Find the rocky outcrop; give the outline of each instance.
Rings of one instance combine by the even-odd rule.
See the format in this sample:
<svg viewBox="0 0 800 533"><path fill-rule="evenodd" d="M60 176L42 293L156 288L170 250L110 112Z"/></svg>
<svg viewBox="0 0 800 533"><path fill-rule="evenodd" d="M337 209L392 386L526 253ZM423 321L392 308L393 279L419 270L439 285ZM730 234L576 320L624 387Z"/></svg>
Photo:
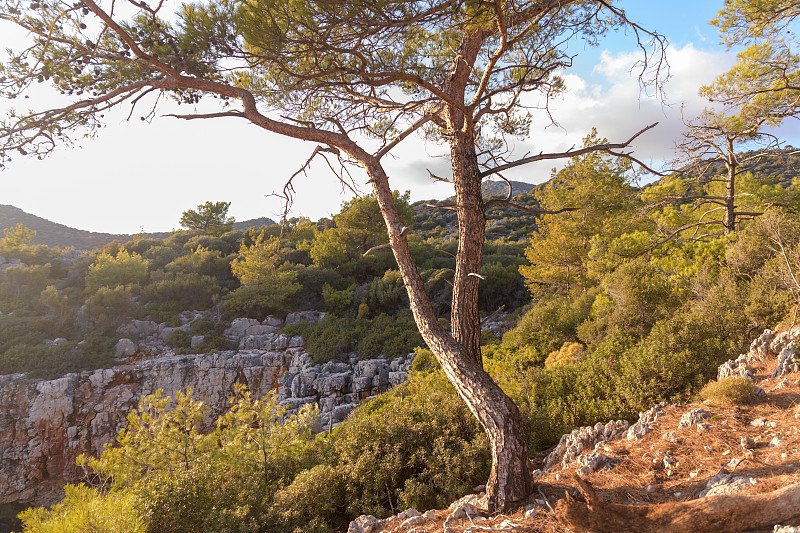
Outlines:
<svg viewBox="0 0 800 533"><path fill-rule="evenodd" d="M800 366L796 361L798 356L796 341L800 336L800 326L797 326L777 334L768 328L762 334L751 343L749 351L722 364L718 369L717 381L729 376L741 376L753 381L753 376L751 366L769 357L778 356L778 363L771 378L775 378L788 372L800 370Z"/></svg>
<svg viewBox="0 0 800 533"><path fill-rule="evenodd" d="M392 360L358 360L353 354L344 362L330 362L317 366L302 346L302 339L278 334L275 322L254 324L247 319L238 319L226 334L238 340L241 347L249 344L250 333L262 337L269 349L240 349L209 354L177 355L170 353L138 360L110 368L69 374L58 379L47 381L30 379L21 374L0 376L0 503L27 502L38 504L52 503L61 497L63 483L80 479L81 472L75 464L75 457L82 453L97 455L125 425L127 413L136 406L140 398L161 389L169 396L188 388L217 415L227 408L234 384L245 383L257 397L274 390L281 404L293 409L305 403L318 403L320 408L320 431L337 426L361 400L375 395L406 379L413 355ZM135 323L127 330L133 338L117 347L127 355L132 345L152 347L148 340L165 332L160 325Z"/></svg>
<svg viewBox="0 0 800 533"><path fill-rule="evenodd" d="M565 468L579 457L584 452L592 451L600 444L620 437L626 433L629 425L626 420L611 421L606 424L598 423L594 426L589 426L575 429L571 433L563 435L555 449L547 456L544 462L544 471L550 471Z"/></svg>
<svg viewBox="0 0 800 533"><path fill-rule="evenodd" d="M611 421L605 424L599 422L594 426L578 428L562 436L559 443L545 459L542 471L536 471L536 476L573 467L583 477L600 468L613 465L616 460L597 451L606 442L624 437L629 441L637 441L652 431L659 419L666 414L667 402L662 402L639 414L638 420L629 427L626 421ZM791 371L798 371L796 339L800 338L800 325L777 334L768 329L752 342L748 352L726 362L718 368L718 380L730 376L741 376L753 381L752 366L768 357L778 357L778 362L772 379ZM698 430L709 430L711 426L702 422L711 415L700 407L683 414L678 425L678 430L697 425ZM676 432L667 432L661 438L670 442L681 442ZM754 387L757 395L766 395L762 388ZM781 389L781 383L771 390Z"/></svg>

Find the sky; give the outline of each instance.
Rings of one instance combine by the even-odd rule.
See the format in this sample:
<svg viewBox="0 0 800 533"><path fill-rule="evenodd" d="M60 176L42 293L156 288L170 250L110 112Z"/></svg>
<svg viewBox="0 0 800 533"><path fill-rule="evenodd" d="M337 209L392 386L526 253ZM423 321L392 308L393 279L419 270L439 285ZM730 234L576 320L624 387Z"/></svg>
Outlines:
<svg viewBox="0 0 800 533"><path fill-rule="evenodd" d="M0 204L9 204L46 219L80 229L112 233L158 232L178 229L181 213L207 201L231 201L230 214L240 221L265 216L278 220L282 204L274 195L309 156L315 145L274 135L238 119L229 118L188 122L158 115L150 122L126 119L128 111L107 114L107 125L96 138L77 140L77 147L63 149L42 161L17 157L0 174ZM668 37L667 57L670 75L661 97L641 88L631 66L638 58L635 38L629 33L612 33L595 48L577 46L574 67L563 73L568 91L550 103L555 125L544 115L534 115L530 138L515 142L516 154L562 151L579 144L594 126L600 135L614 142L625 140L653 121L660 124L635 141L635 156L658 167L675 156L675 144L683 128L682 117L693 118L708 104L697 95L697 89L734 65L736 54L720 44L716 28L708 24L723 5L723 0L674 0L667 2L628 0L620 2L631 20ZM425 143L412 135L385 162L393 189L411 190L412 200L450 197L450 185L430 181L426 168L440 175L448 175L445 147ZM335 214L350 195L323 164L314 164L306 175L295 179L296 198L290 215L317 219ZM519 168L506 175L510 178L537 184L549 178L556 163L550 161ZM0 22L0 48L17 46L25 36ZM788 124L777 133L790 142L800 136L798 127ZM355 173L362 194L369 192L363 173ZM29 101L36 105L47 98L35 93ZM9 103L0 101L0 111Z"/></svg>

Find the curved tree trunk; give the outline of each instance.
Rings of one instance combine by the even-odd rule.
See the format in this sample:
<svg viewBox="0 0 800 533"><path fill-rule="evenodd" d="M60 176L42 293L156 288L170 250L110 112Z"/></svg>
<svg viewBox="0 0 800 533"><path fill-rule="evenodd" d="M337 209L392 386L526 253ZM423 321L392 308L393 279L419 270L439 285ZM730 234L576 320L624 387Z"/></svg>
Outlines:
<svg viewBox="0 0 800 533"><path fill-rule="evenodd" d="M365 156L362 161L369 174L388 230L390 243L409 296L410 306L421 335L440 363L447 377L486 431L492 451L492 470L487 485L490 511L501 511L529 495L533 487L528 458L527 444L521 416L517 407L483 368L479 347L479 325L477 313L477 284L479 279L464 272L465 283L475 283L474 291L461 298L474 300L464 305L468 312L460 315L459 321L469 321L468 327L460 328L454 325L452 331L468 331L466 343L459 342L441 327L409 249L403 224L397 211L386 174L378 162ZM479 268L483 242L483 211L482 206L478 218L481 222L478 231L460 251L467 269L474 269L476 257ZM464 231L472 231L470 225L466 223ZM464 241L465 234L460 234L460 240ZM479 234L481 239L473 238Z"/></svg>

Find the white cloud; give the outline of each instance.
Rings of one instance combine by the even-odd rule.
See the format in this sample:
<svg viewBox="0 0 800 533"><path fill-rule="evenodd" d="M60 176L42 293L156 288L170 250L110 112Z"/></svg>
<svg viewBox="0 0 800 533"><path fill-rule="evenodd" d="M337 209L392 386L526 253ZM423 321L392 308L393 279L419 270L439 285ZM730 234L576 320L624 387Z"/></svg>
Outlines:
<svg viewBox="0 0 800 533"><path fill-rule="evenodd" d="M657 162L672 159L675 143L683 128L681 113L690 118L698 114L708 103L696 94L700 86L709 83L719 74L730 68L734 60L728 53L699 49L690 44L680 48L670 48L667 52L670 76L664 84L662 95L652 95L652 88L641 89L634 66L640 56L631 52L616 53L602 52L600 63L593 69L591 80L584 79L574 74L563 75L568 89L565 94L553 100L549 109L559 125L534 129L528 147L533 151L561 151L580 144L582 138L595 126L600 134L613 142L625 140L647 125L658 122L658 126L635 141L635 154L644 160ZM537 117L540 124L547 122L547 117L540 113Z"/></svg>
<svg viewBox="0 0 800 533"><path fill-rule="evenodd" d="M136 120L128 124L118 116L97 140L86 141L82 150L64 150L44 161L18 160L0 175L2 190L0 201L65 224L94 231L125 232L169 230L177 225L181 212L205 201L232 201L231 212L239 220L264 216L277 217L281 203L265 195L281 189L286 179L301 166L313 149L312 144L285 139L234 119L185 122L161 117L149 125ZM611 141L623 140L656 120L661 124L636 140L636 155L647 162L671 159L675 141L682 130L681 105L688 118L698 113L706 103L696 95L699 87L730 67L736 57L690 46L668 49L671 77L665 84L664 100L643 93L631 68L639 56L633 52L603 53L599 64L583 76L568 72L563 76L569 91L551 102L551 111L558 124L553 126L542 112L536 115L531 138L517 144L515 154L562 151L581 144L581 139L594 127ZM384 160L395 190L412 189L413 199L442 198L453 194L450 186L427 179L427 168L439 175L450 176L446 158L438 157L449 152L447 147L429 145L412 137ZM321 160L313 165L308 175L296 178L297 201L293 214L317 218L337 212L343 199L349 198ZM548 178L554 162L550 161L512 171L507 176L536 183ZM363 185L362 173L353 175ZM361 192L370 192L369 186L362 185Z"/></svg>

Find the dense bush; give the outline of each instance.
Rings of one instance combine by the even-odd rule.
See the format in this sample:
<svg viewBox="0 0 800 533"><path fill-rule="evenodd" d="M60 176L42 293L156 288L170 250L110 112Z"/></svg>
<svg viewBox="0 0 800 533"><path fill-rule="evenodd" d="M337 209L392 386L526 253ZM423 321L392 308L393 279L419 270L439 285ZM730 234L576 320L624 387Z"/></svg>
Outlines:
<svg viewBox="0 0 800 533"><path fill-rule="evenodd" d="M372 318L338 318L329 314L319 322L311 324L303 322L283 328L286 335L301 335L306 341L306 347L309 353L316 362L324 362L353 352L361 358L383 356L391 358L410 353L416 347L423 343L410 311L393 316L381 314Z"/></svg>
<svg viewBox="0 0 800 533"><path fill-rule="evenodd" d="M729 376L717 381L712 381L702 388L699 394L700 399L709 401L713 403L725 406L738 405L750 403L755 400L754 387L752 381L740 376Z"/></svg>
<svg viewBox="0 0 800 533"><path fill-rule="evenodd" d="M437 371L426 375L416 374L405 384L362 405L329 438L326 446L327 454L324 463L298 475L290 486L277 493L275 500L279 505L281 515L301 528L304 522L342 530L350 520L361 514L386 516L411 507L419 509L442 508L487 478L491 461L485 433L441 373Z"/></svg>
<svg viewBox="0 0 800 533"><path fill-rule="evenodd" d="M256 401L243 387L238 389L230 410L217 421L214 432L201 432L206 408L187 394L179 393L174 402L160 393L143 398L118 437L117 446L107 449L99 459L78 458L103 482L103 488L68 487L64 501L52 508L29 510L22 516L26 531L83 531L93 523L103 531L168 533L219 532L329 532L343 529L355 516L365 513L385 516L409 507L424 508L441 507L487 478L490 459L485 434L442 374L438 372L414 375L407 384L362 405L333 435L311 438L310 429L317 412L307 407L289 417L272 396Z"/></svg>
<svg viewBox="0 0 800 533"><path fill-rule="evenodd" d="M90 294L95 292L102 287L113 289L121 285L138 284L144 281L147 276L150 263L139 255L120 250L115 257L107 253L101 253L89 267L89 271L86 275L86 289Z"/></svg>

